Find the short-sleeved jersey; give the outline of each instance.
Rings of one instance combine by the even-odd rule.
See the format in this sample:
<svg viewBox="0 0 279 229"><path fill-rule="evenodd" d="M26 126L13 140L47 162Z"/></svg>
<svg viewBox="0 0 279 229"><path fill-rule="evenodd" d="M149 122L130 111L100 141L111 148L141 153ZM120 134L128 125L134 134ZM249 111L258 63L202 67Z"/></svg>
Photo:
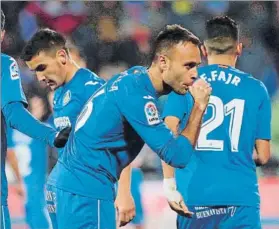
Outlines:
<svg viewBox="0 0 279 229"><path fill-rule="evenodd" d="M3 205L7 204L7 181L5 171L5 163L7 148L7 141L6 122L2 110L7 104L14 102L21 102L27 106L27 103L22 87L20 79L20 74L18 66L15 60L11 57L7 55L1 53L1 204Z"/></svg>
<svg viewBox="0 0 279 229"><path fill-rule="evenodd" d="M181 136L174 139L173 133L169 130L163 122L157 109L158 96L150 80L146 67L135 67L115 76L102 87L92 96L83 109L70 136L64 152L61 156L49 177L48 184L70 192L95 198L112 200L115 196L114 183L118 180L121 170L136 157L145 142L149 145L152 150L166 160L173 155L171 151L164 154L166 148L176 143L184 149L189 142L185 137ZM176 161L182 161L180 156Z"/></svg>
<svg viewBox="0 0 279 229"><path fill-rule="evenodd" d="M199 69L199 76L211 84L212 88L212 94L210 98L209 104L205 113L201 130L196 146L196 151L192 168L180 169L176 170L177 183L179 189L189 205L207 206L208 205L230 205L259 206L260 201L256 173L256 166L252 157L254 147L256 139L270 139L271 106L269 97L266 89L262 82L254 78L250 75L232 67L215 65L209 65ZM181 120L180 124L184 129L185 121L189 115L189 107L184 104L188 102L187 96L176 95L169 98L165 111L166 116L176 116ZM176 107L168 105L174 103Z"/></svg>
<svg viewBox="0 0 279 229"><path fill-rule="evenodd" d="M69 82L63 86L55 90L53 104L53 111L54 125L57 130L60 131L66 127L74 126L77 118L82 108L92 94L104 84L105 84L105 81L89 70L85 68L80 68ZM64 149L58 149L59 155Z"/></svg>

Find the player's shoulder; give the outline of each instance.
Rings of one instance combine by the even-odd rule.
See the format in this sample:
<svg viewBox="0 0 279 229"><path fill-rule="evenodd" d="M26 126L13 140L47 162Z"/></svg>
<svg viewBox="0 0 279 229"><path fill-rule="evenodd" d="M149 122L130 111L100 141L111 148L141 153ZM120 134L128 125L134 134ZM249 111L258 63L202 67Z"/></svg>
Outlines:
<svg viewBox="0 0 279 229"><path fill-rule="evenodd" d="M1 60L2 64L7 64L16 63L16 60L12 57L6 54L2 53L1 54Z"/></svg>
<svg viewBox="0 0 279 229"><path fill-rule="evenodd" d="M107 84L107 88L108 92L113 92L116 94L131 95L139 93L140 91L144 91L145 86L147 77L148 77L146 68L142 66L135 66L114 76L111 80L109 80Z"/></svg>
<svg viewBox="0 0 279 229"><path fill-rule="evenodd" d="M20 74L19 73L19 68L17 63L15 59L12 57L8 55L1 53L1 57L2 69L1 68L2 73L6 73L12 80L16 80L19 79Z"/></svg>
<svg viewBox="0 0 279 229"><path fill-rule="evenodd" d="M246 76L248 77L252 75L250 74L233 67L225 65L213 64L210 65L205 65L198 68L198 72L199 74L219 70L219 71L223 71L232 73L236 75L242 76Z"/></svg>
<svg viewBox="0 0 279 229"><path fill-rule="evenodd" d="M81 68L80 70L82 74L82 77L81 78L85 83L94 85L98 83L104 84L106 82L101 78L97 75L97 74L90 70L86 68Z"/></svg>
<svg viewBox="0 0 279 229"><path fill-rule="evenodd" d="M233 68L232 71L241 76L241 75L246 77L242 77L242 79L245 79L247 87L249 87L251 91L257 91L257 93L260 97L261 96L268 94L267 88L266 87L264 83L260 80L256 78L251 74L240 70L236 68Z"/></svg>

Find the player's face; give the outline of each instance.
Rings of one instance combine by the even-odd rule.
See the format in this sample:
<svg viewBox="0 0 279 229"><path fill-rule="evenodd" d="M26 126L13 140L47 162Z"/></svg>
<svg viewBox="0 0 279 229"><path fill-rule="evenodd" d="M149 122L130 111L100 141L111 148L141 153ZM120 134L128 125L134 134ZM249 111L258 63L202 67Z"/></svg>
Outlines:
<svg viewBox="0 0 279 229"><path fill-rule="evenodd" d="M185 43L180 43L173 47L169 52L169 58L167 66L163 73L163 78L164 82L170 86L176 93L180 94L184 94L188 91L188 87L192 85L194 81L197 77L197 66L201 63L201 59L200 50L198 46L190 42L183 42Z"/></svg>
<svg viewBox="0 0 279 229"><path fill-rule="evenodd" d="M67 70L66 68L67 56L65 50L59 50L55 53L51 52L40 51L38 55L34 56L30 61L26 61L27 66L32 70L36 72L36 74L38 81L46 83L46 85L50 87L51 91L56 89L65 83Z"/></svg>

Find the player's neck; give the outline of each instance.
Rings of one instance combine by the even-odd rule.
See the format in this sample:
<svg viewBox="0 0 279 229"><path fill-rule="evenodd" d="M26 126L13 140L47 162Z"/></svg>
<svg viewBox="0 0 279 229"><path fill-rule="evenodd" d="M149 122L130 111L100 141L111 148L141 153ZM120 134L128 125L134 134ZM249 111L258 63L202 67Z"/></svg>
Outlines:
<svg viewBox="0 0 279 229"><path fill-rule="evenodd" d="M235 56L231 55L209 55L211 56L207 56L207 59L208 65L218 64L221 65L225 65L233 67L235 67L236 63L236 59L237 59Z"/></svg>
<svg viewBox="0 0 279 229"><path fill-rule="evenodd" d="M65 83L68 83L74 76L79 69L80 68L74 61L70 61L67 67L67 70L69 71L67 71Z"/></svg>
<svg viewBox="0 0 279 229"><path fill-rule="evenodd" d="M160 70L156 65L152 64L148 70L148 74L153 86L158 94L164 94L164 85Z"/></svg>

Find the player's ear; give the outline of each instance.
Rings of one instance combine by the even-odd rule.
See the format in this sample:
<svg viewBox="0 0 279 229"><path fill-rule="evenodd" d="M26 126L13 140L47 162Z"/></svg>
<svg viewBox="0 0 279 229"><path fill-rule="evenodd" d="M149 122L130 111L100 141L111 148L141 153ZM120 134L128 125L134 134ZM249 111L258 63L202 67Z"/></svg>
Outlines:
<svg viewBox="0 0 279 229"><path fill-rule="evenodd" d="M162 54L158 56L158 63L161 70L163 70L163 71L168 69L169 67L169 62L170 62L169 58L165 55L162 55Z"/></svg>
<svg viewBox="0 0 279 229"><path fill-rule="evenodd" d="M64 65L66 64L67 58L67 54L65 50L63 49L61 49L56 52L56 56L61 64Z"/></svg>
<svg viewBox="0 0 279 229"><path fill-rule="evenodd" d="M237 56L240 56L242 53L243 47L243 43L238 43L237 46L236 52Z"/></svg>
<svg viewBox="0 0 279 229"><path fill-rule="evenodd" d="M203 45L201 45L201 51L203 56L206 57L207 57L208 54L207 53L206 47Z"/></svg>
<svg viewBox="0 0 279 229"><path fill-rule="evenodd" d="M5 30L1 30L1 44L4 39L5 31Z"/></svg>

